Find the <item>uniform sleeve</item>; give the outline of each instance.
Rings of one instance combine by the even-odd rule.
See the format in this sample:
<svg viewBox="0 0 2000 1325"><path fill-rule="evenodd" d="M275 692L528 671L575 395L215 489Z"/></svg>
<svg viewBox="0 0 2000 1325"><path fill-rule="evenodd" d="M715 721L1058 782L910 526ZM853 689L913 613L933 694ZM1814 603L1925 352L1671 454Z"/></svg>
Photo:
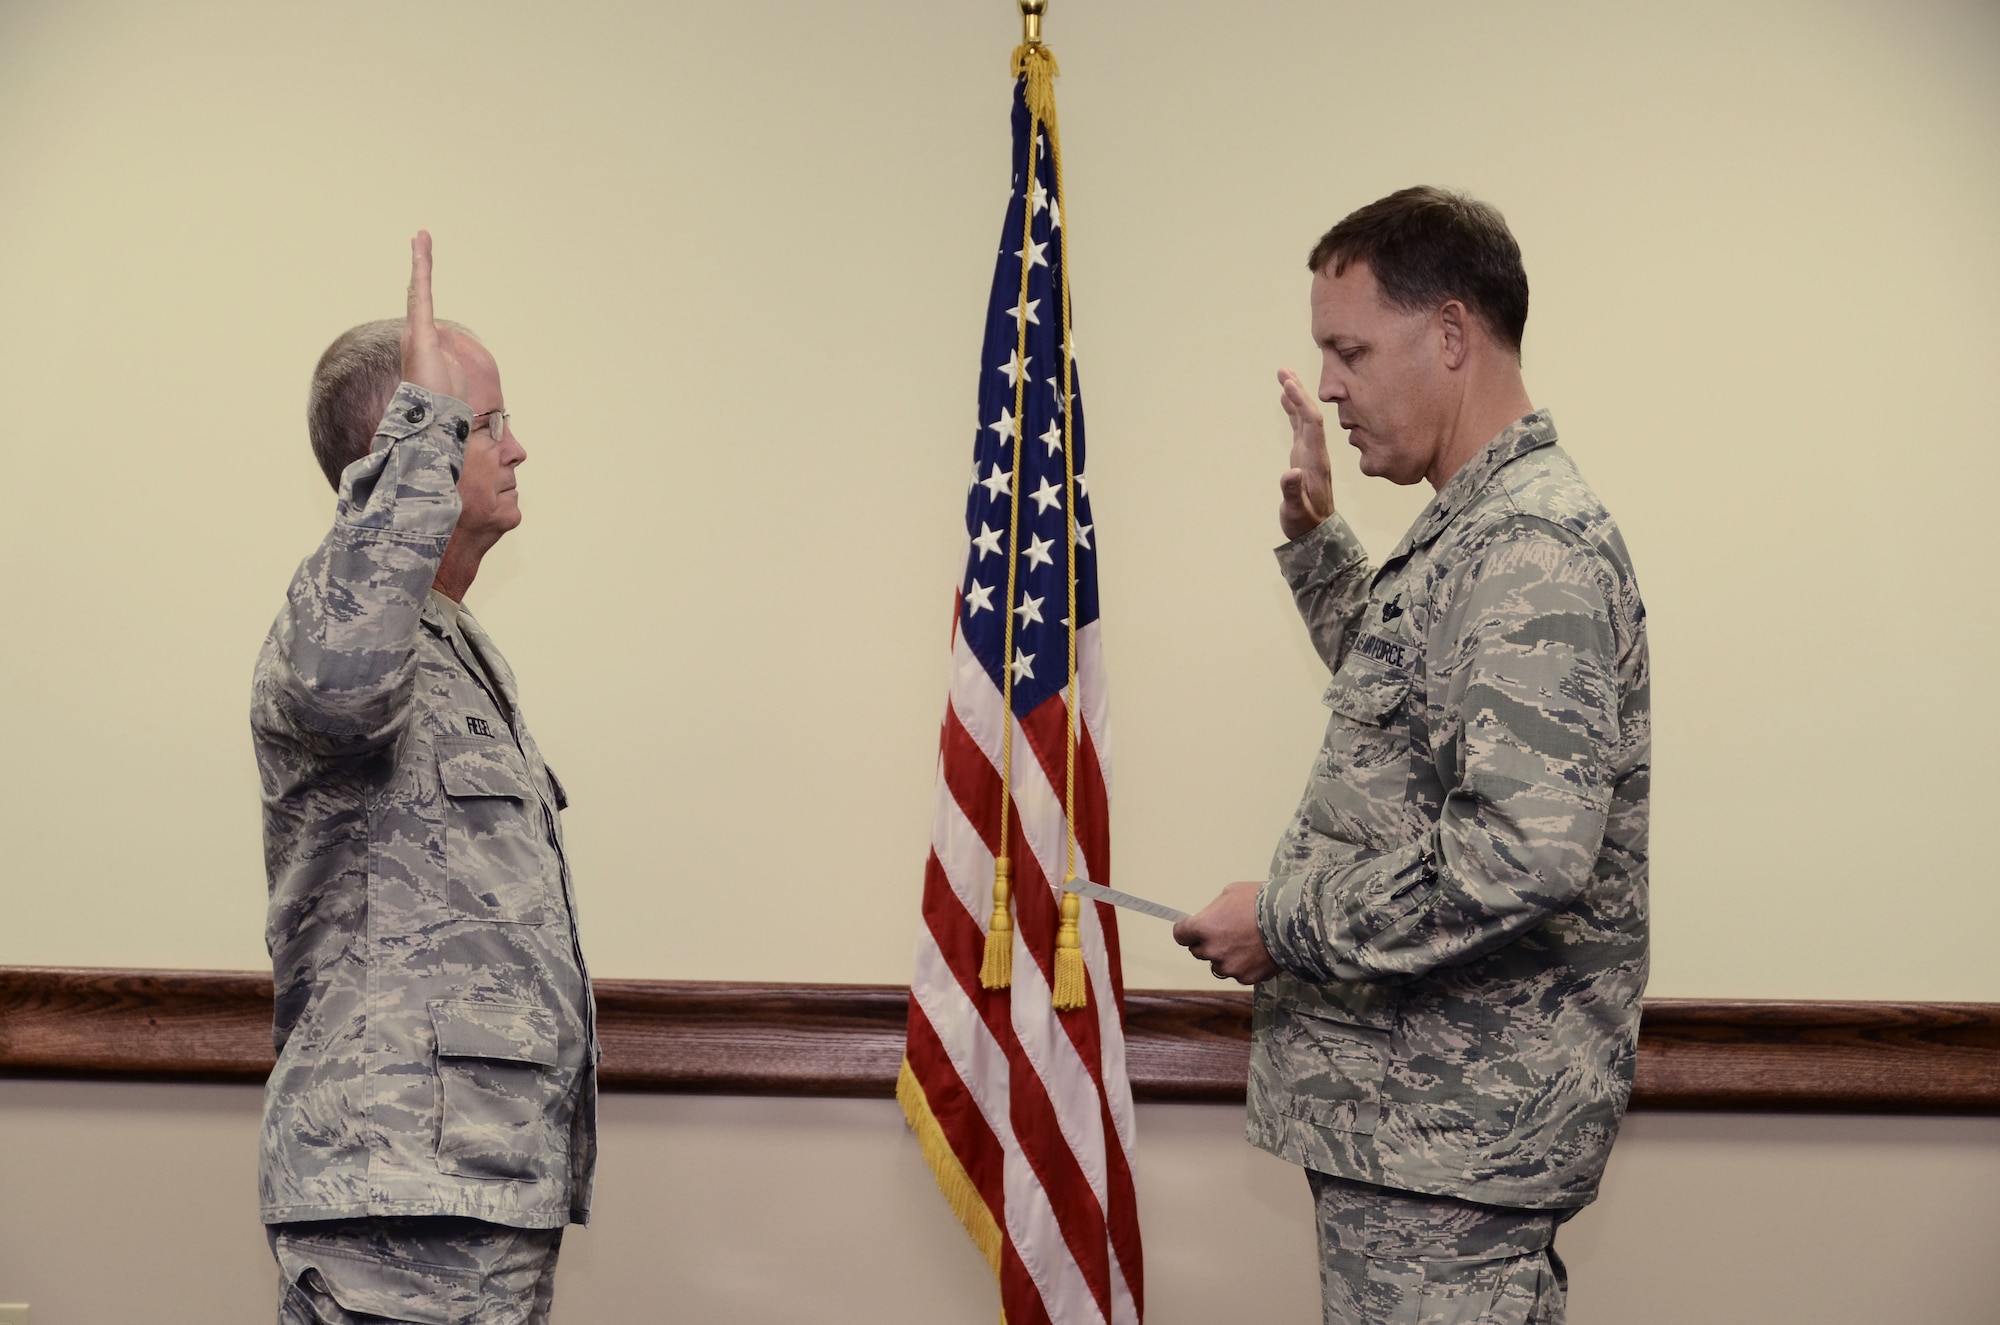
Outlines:
<svg viewBox="0 0 2000 1325"><path fill-rule="evenodd" d="M1616 648L1600 558L1552 526L1525 520L1490 545L1459 580L1439 622L1456 665L1443 709L1457 720L1433 734L1434 760L1446 794L1439 819L1423 839L1395 851L1361 853L1269 881L1259 895L1259 925L1275 962L1311 982L1410 978L1476 959L1523 935L1572 903L1591 878L1603 838L1619 736Z"/></svg>
<svg viewBox="0 0 2000 1325"><path fill-rule="evenodd" d="M295 743L323 755L354 754L385 745L400 731L414 693L415 636L425 602L460 512L457 486L471 414L465 404L406 382L399 385L368 454L342 472L335 526L295 575L259 662L253 695L253 727L261 734Z"/></svg>
<svg viewBox="0 0 2000 1325"><path fill-rule="evenodd" d="M1313 530L1275 549L1276 558L1318 653L1331 669L1337 669L1356 620L1365 609L1373 570L1357 537L1337 512Z"/></svg>

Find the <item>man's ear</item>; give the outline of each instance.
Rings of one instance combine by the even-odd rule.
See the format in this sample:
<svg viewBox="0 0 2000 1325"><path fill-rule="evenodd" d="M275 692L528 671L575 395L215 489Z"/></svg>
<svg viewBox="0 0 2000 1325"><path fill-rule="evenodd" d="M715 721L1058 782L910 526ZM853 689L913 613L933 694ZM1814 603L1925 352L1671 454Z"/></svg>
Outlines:
<svg viewBox="0 0 2000 1325"><path fill-rule="evenodd" d="M1455 370L1463 366L1469 354L1469 313L1463 304L1455 299L1444 303L1438 312L1443 350L1443 360L1447 368Z"/></svg>

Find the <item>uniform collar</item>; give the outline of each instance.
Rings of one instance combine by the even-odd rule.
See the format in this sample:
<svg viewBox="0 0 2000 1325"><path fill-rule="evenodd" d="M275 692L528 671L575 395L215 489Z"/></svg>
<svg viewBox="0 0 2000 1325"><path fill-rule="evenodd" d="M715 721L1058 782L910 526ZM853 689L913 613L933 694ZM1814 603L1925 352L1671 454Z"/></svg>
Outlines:
<svg viewBox="0 0 2000 1325"><path fill-rule="evenodd" d="M1556 443L1557 436L1552 417L1547 410L1535 410L1507 426L1456 472L1434 496L1388 560L1392 560L1434 540L1460 512L1473 503L1507 465L1531 452Z"/></svg>
<svg viewBox="0 0 2000 1325"><path fill-rule="evenodd" d="M422 616L424 620L447 631L455 629L458 624L461 605L433 587L429 592Z"/></svg>
<svg viewBox="0 0 2000 1325"><path fill-rule="evenodd" d="M504 658L490 637L472 614L461 605L457 620L458 632L470 646L499 689L508 715L518 711L519 703L516 680Z"/></svg>
<svg viewBox="0 0 2000 1325"><path fill-rule="evenodd" d="M492 691L497 690L497 698L504 712L511 714L519 709L517 684L509 666L490 637L468 609L432 588L421 613L422 621L448 643L474 677Z"/></svg>

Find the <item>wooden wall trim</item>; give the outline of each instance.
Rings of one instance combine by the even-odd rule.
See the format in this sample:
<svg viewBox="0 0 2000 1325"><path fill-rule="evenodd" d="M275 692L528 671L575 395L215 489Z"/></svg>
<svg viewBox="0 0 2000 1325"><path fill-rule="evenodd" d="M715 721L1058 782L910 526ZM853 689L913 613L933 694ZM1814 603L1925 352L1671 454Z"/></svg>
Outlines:
<svg viewBox="0 0 2000 1325"><path fill-rule="evenodd" d="M1651 1000L1642 1022L1634 1109L2000 1114L2000 1004ZM615 1090L782 1095L889 1096L901 1057L908 992L900 986L606 980L597 983L604 1087ZM271 1068L271 980L255 973L0 967L0 1076L261 1082ZM1143 1101L1241 1102L1250 1047L1248 994L1217 992L1132 991L1127 999L1128 1065L1136 1097Z"/></svg>

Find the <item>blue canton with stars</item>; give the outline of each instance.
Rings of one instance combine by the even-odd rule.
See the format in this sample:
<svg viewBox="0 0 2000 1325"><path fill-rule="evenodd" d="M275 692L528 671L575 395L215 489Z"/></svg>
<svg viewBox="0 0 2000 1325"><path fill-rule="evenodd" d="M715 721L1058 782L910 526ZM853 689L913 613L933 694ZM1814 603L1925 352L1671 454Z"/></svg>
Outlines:
<svg viewBox="0 0 2000 1325"><path fill-rule="evenodd" d="M960 632L998 688L1010 663L1014 678L1013 711L1019 718L1067 687L1069 660L1068 546L1070 535L1064 452L1074 460L1078 629L1098 618L1095 537L1085 478L1083 412L1079 376L1071 367L1070 436L1065 435L1064 405L1062 212L1046 128L1038 126L1033 180L1028 182L1031 120L1022 79L1016 82L1013 115L1013 182L989 304L982 357L973 480L967 500L966 527L972 541L960 605ZM1022 443L1018 537L1010 540L1015 434ZM1011 607L1015 626L1011 660L1006 653L1006 615ZM1007 604L1008 558L1015 562L1014 602ZM1025 374L1020 419L1015 419L1016 381ZM1022 240L1023 218L1031 200L1033 215L1027 244ZM1020 287L1022 261L1030 265L1025 307ZM1025 362L1019 360L1021 320L1027 323Z"/></svg>

